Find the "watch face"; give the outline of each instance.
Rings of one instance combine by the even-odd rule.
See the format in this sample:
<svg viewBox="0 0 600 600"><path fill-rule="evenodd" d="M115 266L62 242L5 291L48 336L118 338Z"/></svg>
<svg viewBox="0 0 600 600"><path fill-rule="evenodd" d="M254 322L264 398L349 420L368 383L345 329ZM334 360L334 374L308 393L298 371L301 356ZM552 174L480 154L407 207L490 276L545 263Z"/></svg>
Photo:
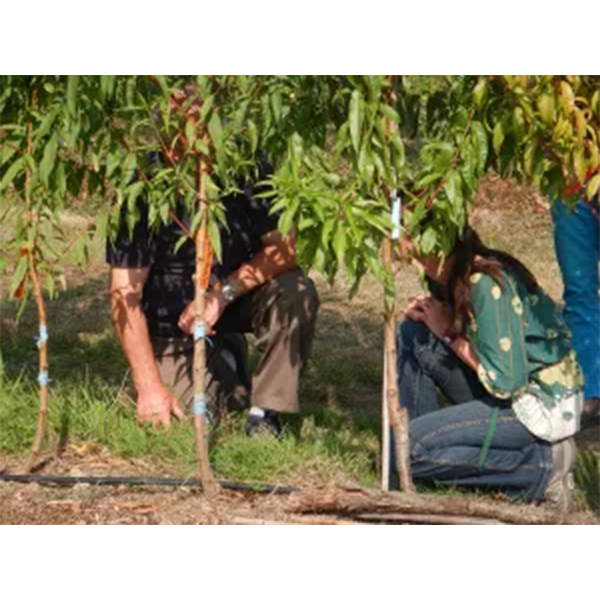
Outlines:
<svg viewBox="0 0 600 600"><path fill-rule="evenodd" d="M230 284L226 284L222 289L222 293L224 298L227 302L231 302L236 299L235 298L235 292L234 288Z"/></svg>

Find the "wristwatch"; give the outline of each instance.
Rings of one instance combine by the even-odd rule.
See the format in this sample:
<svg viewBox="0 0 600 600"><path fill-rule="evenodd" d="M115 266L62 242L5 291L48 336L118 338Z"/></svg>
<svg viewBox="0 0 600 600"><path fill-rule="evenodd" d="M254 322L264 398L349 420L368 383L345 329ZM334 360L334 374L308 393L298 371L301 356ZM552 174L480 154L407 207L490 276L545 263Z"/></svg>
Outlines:
<svg viewBox="0 0 600 600"><path fill-rule="evenodd" d="M226 303L229 304L236 300L237 296L237 293L234 286L231 283L227 282L221 287L221 294Z"/></svg>

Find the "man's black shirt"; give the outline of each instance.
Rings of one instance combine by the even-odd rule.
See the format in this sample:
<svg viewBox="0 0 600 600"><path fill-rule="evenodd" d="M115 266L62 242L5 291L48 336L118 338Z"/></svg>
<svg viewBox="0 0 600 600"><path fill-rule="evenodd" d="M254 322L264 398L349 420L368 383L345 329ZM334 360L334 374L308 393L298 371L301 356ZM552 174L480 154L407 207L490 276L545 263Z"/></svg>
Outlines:
<svg viewBox="0 0 600 600"><path fill-rule="evenodd" d="M178 326L179 315L194 298L194 286L192 278L195 271L195 244L189 237L175 253L176 243L187 234L181 226L174 221L155 230L149 229L147 204L140 202L140 217L131 237L123 217L121 227L114 242L107 241L106 255L108 263L114 267L129 268L150 267L149 276L143 290L142 306L148 322L149 332L152 337L184 338L184 334ZM253 186L247 185L243 192L223 199L227 228L219 224L222 249L222 263L213 265L213 274L222 280L247 262L263 248L261 237L277 228L278 216L269 214L269 202L255 197ZM178 209L175 215L189 231L190 220L184 209Z"/></svg>

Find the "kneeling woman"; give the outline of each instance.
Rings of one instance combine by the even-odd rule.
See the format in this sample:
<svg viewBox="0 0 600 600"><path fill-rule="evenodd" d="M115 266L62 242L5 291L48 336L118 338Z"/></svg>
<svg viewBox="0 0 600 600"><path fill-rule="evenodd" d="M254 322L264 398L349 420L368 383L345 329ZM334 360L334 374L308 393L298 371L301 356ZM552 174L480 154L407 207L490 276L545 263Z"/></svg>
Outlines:
<svg viewBox="0 0 600 600"><path fill-rule="evenodd" d="M576 451L572 436L578 431L582 401L582 375L571 347L570 334L556 305L540 287L526 267L510 255L484 246L475 231L467 226L449 255L442 262L437 256L417 257L439 296L421 296L410 303L398 333L398 375L402 405L408 408L410 417L411 463L414 478L465 487L500 490L512 497L528 500L548 500L565 509L569 502ZM439 391L451 406L440 410Z"/></svg>

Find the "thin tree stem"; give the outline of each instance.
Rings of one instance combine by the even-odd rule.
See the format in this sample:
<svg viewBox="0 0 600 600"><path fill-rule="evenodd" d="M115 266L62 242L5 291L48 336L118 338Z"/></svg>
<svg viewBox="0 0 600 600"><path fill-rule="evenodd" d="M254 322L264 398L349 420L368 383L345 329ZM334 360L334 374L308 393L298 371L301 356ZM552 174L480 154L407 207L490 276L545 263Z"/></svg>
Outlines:
<svg viewBox="0 0 600 600"><path fill-rule="evenodd" d="M48 408L48 399L49 395L48 382L49 363L48 358L48 347L45 337L40 336L38 343L39 353L39 373L40 371L39 405L38 420L30 457L27 466L28 473L33 469L38 459L46 432L46 428ZM45 330L47 326L47 320L45 303L35 263L34 252L30 249L28 258L29 262L29 274L33 287L33 291L38 313L40 331Z"/></svg>
<svg viewBox="0 0 600 600"><path fill-rule="evenodd" d="M31 471L37 460L45 437L48 407L48 375L49 365L46 335L41 335L38 343L39 355L39 403L38 420L30 457L28 461L26 471ZM46 331L47 323L46 309L42 289L40 284L35 261L35 239L27 249L28 257L28 274L33 286L33 291L37 309L40 333ZM32 181L31 170L27 166L25 174L25 200L28 211L31 207ZM27 123L27 154L31 156L33 149L32 122ZM33 111L36 105L36 92L32 89L30 105ZM33 226L32 221L28 220L29 226ZM37 229L37 225L34 230L34 236Z"/></svg>
<svg viewBox="0 0 600 600"><path fill-rule="evenodd" d="M196 444L196 453L199 469L199 477L205 493L212 496L219 491L219 487L212 473L209 460L208 444L208 431L205 410L206 378L206 341L203 335L194 334L194 379L193 383L194 391L194 425ZM196 327L204 328L205 298L208 281L205 273L210 272L212 254L207 230L208 220L208 204L206 194L206 181L208 166L205 157L200 156L198 162L198 194L200 217L200 224L195 235L196 253L195 297L196 319Z"/></svg>

